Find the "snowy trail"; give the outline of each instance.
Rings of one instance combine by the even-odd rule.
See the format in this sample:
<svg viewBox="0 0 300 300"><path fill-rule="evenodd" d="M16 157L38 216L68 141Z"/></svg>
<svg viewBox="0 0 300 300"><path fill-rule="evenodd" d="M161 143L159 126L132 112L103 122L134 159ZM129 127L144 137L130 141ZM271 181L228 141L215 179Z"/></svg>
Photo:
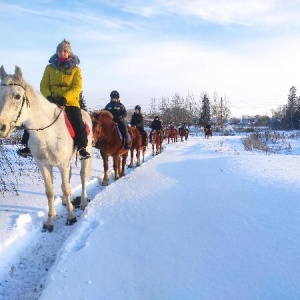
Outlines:
<svg viewBox="0 0 300 300"><path fill-rule="evenodd" d="M57 197L55 200L57 212L57 216L55 220L55 227L53 233L42 232L40 227L34 231L29 233L30 243L19 255L19 260L15 262L11 265L8 278L1 282L0 287L0 291L1 299L25 299L23 300L37 299L44 286L48 270L49 270L56 258L57 253L67 239L72 233L76 225L72 226L66 226L66 208L61 205L61 198ZM99 185L99 178L92 178L87 185L87 191L91 202L95 196L104 188ZM79 221L82 211L79 209L75 209L75 215ZM74 188L74 191L80 190L80 186Z"/></svg>
<svg viewBox="0 0 300 300"><path fill-rule="evenodd" d="M29 244L17 254L18 259L13 260L9 267L6 265L6 275L2 275L0 283L0 298L4 300L20 299L27 300L38 299L43 289L49 270L55 261L57 254L65 242L75 229L77 222L72 226L66 226L66 208L61 205L61 197L57 196L55 199L55 203L57 214L54 225L54 231L50 233L46 232L42 232L42 223L39 221L35 228L27 233L23 234L26 235L24 243ZM101 170L96 170L100 177L91 177L87 184L87 192L89 200L91 201L106 188L100 184L103 176L102 159L100 159ZM72 188L72 199L81 194L81 184ZM112 167L112 161L110 158L109 163L109 183L114 182L114 173ZM79 209L75 209L74 214L79 222L84 213ZM152 158L149 148L145 156L145 162ZM126 169L126 176L136 168ZM24 218L18 219L25 219L29 217L25 214ZM45 213L40 212L42 216ZM27 224L18 224L21 226ZM33 220L28 220L29 223ZM16 241L11 241L12 244Z"/></svg>

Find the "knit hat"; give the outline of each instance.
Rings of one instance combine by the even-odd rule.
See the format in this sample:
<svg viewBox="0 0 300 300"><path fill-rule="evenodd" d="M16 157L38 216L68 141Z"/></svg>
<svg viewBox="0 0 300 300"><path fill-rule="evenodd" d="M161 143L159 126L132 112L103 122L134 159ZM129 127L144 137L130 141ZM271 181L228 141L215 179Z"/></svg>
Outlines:
<svg viewBox="0 0 300 300"><path fill-rule="evenodd" d="M71 47L70 42L65 39L60 43L59 43L57 47L56 52L57 53L61 50L67 50L70 54L72 51Z"/></svg>

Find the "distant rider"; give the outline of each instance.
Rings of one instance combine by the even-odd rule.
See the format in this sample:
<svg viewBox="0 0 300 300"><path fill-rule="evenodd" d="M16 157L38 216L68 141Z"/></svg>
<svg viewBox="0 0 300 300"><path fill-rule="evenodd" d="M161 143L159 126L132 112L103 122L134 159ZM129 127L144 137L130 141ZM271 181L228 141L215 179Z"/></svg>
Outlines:
<svg viewBox="0 0 300 300"><path fill-rule="evenodd" d="M105 110L109 111L113 116L113 120L117 123L120 130L124 139L124 148L126 149L130 149L130 147L128 143L128 131L127 126L124 119L125 119L127 115L127 111L125 107L120 101L120 97L119 93L115 90L110 93L110 95L111 101L105 106Z"/></svg>
<svg viewBox="0 0 300 300"><path fill-rule="evenodd" d="M140 105L136 105L135 107L135 111L133 115L132 114L131 123L130 121L131 126L135 126L136 128L139 132L141 134L143 146L146 146L146 133L144 129L144 118L141 112L141 107Z"/></svg>
<svg viewBox="0 0 300 300"><path fill-rule="evenodd" d="M152 142L152 134L154 130L159 131L162 129L162 123L159 119L159 117L160 116L156 115L152 123L151 124L150 128L152 129L150 133L150 137L149 138L151 144Z"/></svg>

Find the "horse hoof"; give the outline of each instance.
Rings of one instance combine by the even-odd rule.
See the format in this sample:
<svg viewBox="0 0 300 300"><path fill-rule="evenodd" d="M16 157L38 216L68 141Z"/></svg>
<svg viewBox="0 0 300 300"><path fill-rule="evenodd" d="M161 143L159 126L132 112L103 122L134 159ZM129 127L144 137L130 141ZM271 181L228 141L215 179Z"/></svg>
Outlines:
<svg viewBox="0 0 300 300"><path fill-rule="evenodd" d="M52 232L54 228L54 226L52 225L45 225L44 223L42 232Z"/></svg>
<svg viewBox="0 0 300 300"><path fill-rule="evenodd" d="M128 168L133 168L133 166L132 165L128 165Z"/></svg>
<svg viewBox="0 0 300 300"><path fill-rule="evenodd" d="M69 220L68 218L66 224L67 225L71 226L72 225L76 222L77 222L77 221L76 217L73 218Z"/></svg>

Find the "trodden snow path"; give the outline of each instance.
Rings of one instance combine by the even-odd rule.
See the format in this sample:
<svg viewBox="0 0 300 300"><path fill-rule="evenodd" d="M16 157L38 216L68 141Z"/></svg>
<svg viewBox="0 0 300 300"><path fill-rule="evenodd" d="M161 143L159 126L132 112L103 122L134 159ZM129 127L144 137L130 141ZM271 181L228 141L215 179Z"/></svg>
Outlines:
<svg viewBox="0 0 300 300"><path fill-rule="evenodd" d="M84 218L84 213L79 209L75 209L75 215L78 221L72 226L66 226L66 209L61 203L61 196L56 196L55 201L57 216L54 223L54 229L52 233L42 231L42 225L45 214L45 210L36 210L33 215L31 207L28 210L28 214L24 208L25 214L20 216L16 216L14 228L18 232L10 238L6 244L4 243L3 248L8 248L3 250L7 257L0 264L2 270L0 272L0 299L15 300L21 299L26 300L38 299L44 287L48 272L55 261L57 254L74 229L79 224L80 218ZM99 176L90 178L87 184L87 192L89 200L92 202L95 196L105 189L101 184L103 173L102 160L99 156L99 150L92 149L98 159L93 159L99 169L97 171L93 165L93 170ZM81 184L72 188L72 199L81 194ZM114 173L112 167L112 162L110 158L109 163L109 179L110 185L114 180ZM60 174L56 172L57 184L55 190L56 194L60 192ZM145 161L151 158L150 151L150 147L145 156ZM44 198L46 205L46 197L42 192L40 197ZM136 168L126 169L127 174ZM18 237L21 242L18 247ZM16 247L10 246L16 244Z"/></svg>

